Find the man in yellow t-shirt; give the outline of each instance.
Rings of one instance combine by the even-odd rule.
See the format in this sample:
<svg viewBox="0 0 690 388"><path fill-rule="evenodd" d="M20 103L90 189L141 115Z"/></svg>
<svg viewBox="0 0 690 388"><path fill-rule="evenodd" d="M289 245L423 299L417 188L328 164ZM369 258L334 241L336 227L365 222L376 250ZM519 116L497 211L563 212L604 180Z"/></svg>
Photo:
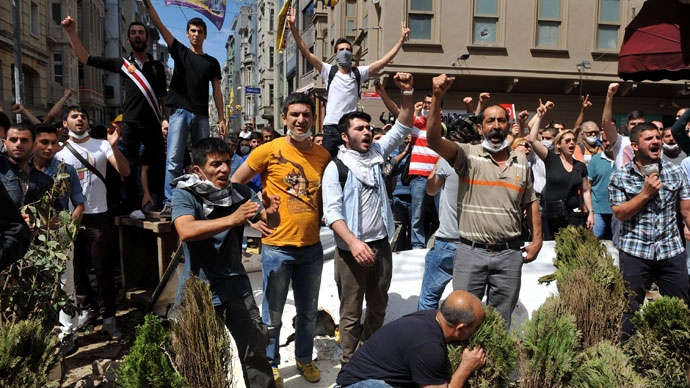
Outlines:
<svg viewBox="0 0 690 388"><path fill-rule="evenodd" d="M314 119L314 102L306 95L294 92L285 99L282 111L283 124L288 127L287 136L272 141L256 148L232 176L232 182L245 183L260 173L262 186L268 194L280 196L280 225L274 230L264 229L262 256L264 295L262 307L262 318L268 328L269 340L267 348L267 356L273 368L277 386L282 387L282 380L278 372L278 365L280 361L279 342L282 314L291 280L295 301L296 312L295 355L298 370L310 383L319 381L320 373L312 361L313 342L323 259L323 251L320 241L320 206L321 178L331 156L324 148L310 141Z"/></svg>

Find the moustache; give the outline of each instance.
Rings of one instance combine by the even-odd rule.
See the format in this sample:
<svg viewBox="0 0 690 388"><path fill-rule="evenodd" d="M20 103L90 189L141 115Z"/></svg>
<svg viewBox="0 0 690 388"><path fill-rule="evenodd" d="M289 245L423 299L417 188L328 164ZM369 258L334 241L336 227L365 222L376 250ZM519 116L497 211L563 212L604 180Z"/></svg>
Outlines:
<svg viewBox="0 0 690 388"><path fill-rule="evenodd" d="M505 137L505 133L502 131L498 129L494 129L485 136L489 139L496 138L500 138L502 141Z"/></svg>

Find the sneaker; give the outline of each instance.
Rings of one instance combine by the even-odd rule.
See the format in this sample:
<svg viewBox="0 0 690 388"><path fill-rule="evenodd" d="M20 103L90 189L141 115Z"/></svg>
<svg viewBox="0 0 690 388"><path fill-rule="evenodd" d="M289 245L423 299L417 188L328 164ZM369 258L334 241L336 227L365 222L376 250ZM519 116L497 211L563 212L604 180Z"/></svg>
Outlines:
<svg viewBox="0 0 690 388"><path fill-rule="evenodd" d="M272 367L273 375L275 381L276 387L277 388L283 388L284 384L283 385L283 380L280 374L278 367Z"/></svg>
<svg viewBox="0 0 690 388"><path fill-rule="evenodd" d="M144 220L146 217L144 213L140 210L136 210L129 214L131 219L140 220Z"/></svg>
<svg viewBox="0 0 690 388"><path fill-rule="evenodd" d="M303 375L306 380L311 383L315 383L320 381L320 372L313 361L304 364L296 361L296 366L300 375Z"/></svg>
<svg viewBox="0 0 690 388"><path fill-rule="evenodd" d="M160 217L163 218L171 218L172 214L172 205L169 203L165 203L159 214Z"/></svg>
<svg viewBox="0 0 690 388"><path fill-rule="evenodd" d="M72 335L67 335L60 341L59 348L59 353L61 357L66 357L76 352L77 348L75 345L74 338Z"/></svg>
<svg viewBox="0 0 690 388"><path fill-rule="evenodd" d="M114 317L104 318L103 320L102 331L107 332L110 336L111 338L116 339L119 341L121 338L121 334L119 330L117 329L115 317L113 316Z"/></svg>

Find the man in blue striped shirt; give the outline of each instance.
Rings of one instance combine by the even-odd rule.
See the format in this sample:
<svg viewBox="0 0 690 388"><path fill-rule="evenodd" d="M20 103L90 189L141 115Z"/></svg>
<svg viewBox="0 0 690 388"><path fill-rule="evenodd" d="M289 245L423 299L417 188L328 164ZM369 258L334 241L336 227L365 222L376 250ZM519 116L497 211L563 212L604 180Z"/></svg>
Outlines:
<svg viewBox="0 0 690 388"><path fill-rule="evenodd" d="M652 124L643 123L636 126L630 132L631 145L635 155L633 161L623 166L612 174L609 189L609 197L613 214L622 222L619 247L620 267L624 278L629 284L634 293L629 299L630 309L623 317L623 341L631 336L632 326L629 320L644 300L646 290L652 282L656 282L662 295L679 297L688 305L688 271L685 264L686 256L685 248L677 226L676 211L679 205L686 225L690 223L690 188L680 167L661 160L661 134L657 127Z"/></svg>

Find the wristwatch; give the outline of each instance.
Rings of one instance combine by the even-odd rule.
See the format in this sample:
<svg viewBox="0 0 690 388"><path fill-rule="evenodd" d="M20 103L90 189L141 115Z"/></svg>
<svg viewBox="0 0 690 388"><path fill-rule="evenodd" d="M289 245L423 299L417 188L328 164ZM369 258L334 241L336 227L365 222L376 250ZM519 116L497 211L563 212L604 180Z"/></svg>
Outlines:
<svg viewBox="0 0 690 388"><path fill-rule="evenodd" d="M402 91L402 95L408 96L409 95L413 95L414 93L414 88L408 91Z"/></svg>

